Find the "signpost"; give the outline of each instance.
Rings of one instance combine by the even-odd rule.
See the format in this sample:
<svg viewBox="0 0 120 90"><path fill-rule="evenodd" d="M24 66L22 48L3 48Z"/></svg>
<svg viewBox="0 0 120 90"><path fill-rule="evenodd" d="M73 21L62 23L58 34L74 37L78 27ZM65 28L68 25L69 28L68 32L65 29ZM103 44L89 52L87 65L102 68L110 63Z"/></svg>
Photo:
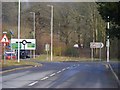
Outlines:
<svg viewBox="0 0 120 90"><path fill-rule="evenodd" d="M6 44L10 42L9 41L6 35L7 32L5 32L0 42L4 44L4 65L6 63L5 56L5 54Z"/></svg>
<svg viewBox="0 0 120 90"><path fill-rule="evenodd" d="M36 39L19 39L19 49L22 50L36 50ZM18 39L11 39L11 45L13 50L18 50Z"/></svg>
<svg viewBox="0 0 120 90"><path fill-rule="evenodd" d="M34 39L20 39L20 50L35 50L36 48L36 40ZM18 48L18 39L11 39L12 48L13 50L17 50Z"/></svg>
<svg viewBox="0 0 120 90"><path fill-rule="evenodd" d="M90 48L103 48L104 46L105 45L101 42L90 42Z"/></svg>
<svg viewBox="0 0 120 90"><path fill-rule="evenodd" d="M45 44L45 50L47 53L47 61L48 59L48 53L50 49L50 45L49 44Z"/></svg>
<svg viewBox="0 0 120 90"><path fill-rule="evenodd" d="M99 57L101 62L101 48L105 47L103 46L105 45L101 42L90 42L91 53L91 57L93 61L93 50L92 52L93 48L100 48L100 54Z"/></svg>

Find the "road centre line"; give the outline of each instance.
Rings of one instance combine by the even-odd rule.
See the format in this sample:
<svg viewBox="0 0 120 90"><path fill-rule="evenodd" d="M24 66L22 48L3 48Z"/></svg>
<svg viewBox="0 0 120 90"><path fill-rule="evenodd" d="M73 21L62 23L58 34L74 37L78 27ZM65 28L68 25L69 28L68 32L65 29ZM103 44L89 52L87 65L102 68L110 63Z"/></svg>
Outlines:
<svg viewBox="0 0 120 90"><path fill-rule="evenodd" d="M71 68L69 67L65 68L63 68L62 71L61 71L56 72L59 73L65 70ZM50 77L45 77L40 80L45 80L49 78ZM56 75L56 73L52 73L54 74L48 75L51 77L55 75ZM34 84L34 83L33 82L33 84Z"/></svg>
<svg viewBox="0 0 120 90"><path fill-rule="evenodd" d="M71 68L69 67L65 68L67 69Z"/></svg>
<svg viewBox="0 0 120 90"><path fill-rule="evenodd" d="M56 72L58 73L62 72L60 71Z"/></svg>
<svg viewBox="0 0 120 90"><path fill-rule="evenodd" d="M32 83L27 86L32 86L37 83L39 82L37 81L36 81Z"/></svg>
<svg viewBox="0 0 120 90"><path fill-rule="evenodd" d="M54 73L49 76L53 76L57 73Z"/></svg>
<svg viewBox="0 0 120 90"><path fill-rule="evenodd" d="M40 80L45 80L49 78L50 77L45 77Z"/></svg>
<svg viewBox="0 0 120 90"><path fill-rule="evenodd" d="M67 69L65 69L65 68L61 70L63 71Z"/></svg>

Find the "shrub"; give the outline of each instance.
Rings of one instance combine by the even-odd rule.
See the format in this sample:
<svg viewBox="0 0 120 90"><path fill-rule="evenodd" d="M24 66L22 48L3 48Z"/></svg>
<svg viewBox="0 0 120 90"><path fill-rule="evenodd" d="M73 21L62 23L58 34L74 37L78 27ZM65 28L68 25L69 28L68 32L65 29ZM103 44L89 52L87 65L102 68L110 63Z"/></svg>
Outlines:
<svg viewBox="0 0 120 90"><path fill-rule="evenodd" d="M69 56L78 57L79 55L79 48L70 47L66 48L66 49L64 53L65 56Z"/></svg>

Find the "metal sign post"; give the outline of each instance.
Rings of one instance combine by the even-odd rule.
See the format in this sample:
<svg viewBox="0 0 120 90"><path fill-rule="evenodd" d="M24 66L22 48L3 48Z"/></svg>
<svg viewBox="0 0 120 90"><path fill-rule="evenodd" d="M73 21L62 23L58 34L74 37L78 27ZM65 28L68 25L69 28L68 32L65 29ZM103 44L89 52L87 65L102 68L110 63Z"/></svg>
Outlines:
<svg viewBox="0 0 120 90"><path fill-rule="evenodd" d="M49 44L45 44L45 50L47 53L47 58L46 58L48 61L48 54L50 47L50 45Z"/></svg>
<svg viewBox="0 0 120 90"><path fill-rule="evenodd" d="M99 57L101 62L101 46L99 52L100 50L99 55L100 53Z"/></svg>
<svg viewBox="0 0 120 90"><path fill-rule="evenodd" d="M0 42L2 42L4 45L4 64L6 64L5 56L6 54L5 55L6 49L5 51L6 47L6 43L9 43L9 41L6 35L7 32L3 32L4 35L3 36Z"/></svg>
<svg viewBox="0 0 120 90"><path fill-rule="evenodd" d="M5 52L6 52L5 48L6 50L6 44L4 43L4 64L6 64L6 57L5 59L6 53Z"/></svg>
<svg viewBox="0 0 120 90"><path fill-rule="evenodd" d="M91 48L91 58L93 62L93 48Z"/></svg>
<svg viewBox="0 0 120 90"><path fill-rule="evenodd" d="M12 30L10 30L11 38L11 40L13 35L14 37L14 34ZM10 42L11 46L10 44L11 48L11 52L12 50L12 44ZM11 55L11 61L12 59L12 53Z"/></svg>

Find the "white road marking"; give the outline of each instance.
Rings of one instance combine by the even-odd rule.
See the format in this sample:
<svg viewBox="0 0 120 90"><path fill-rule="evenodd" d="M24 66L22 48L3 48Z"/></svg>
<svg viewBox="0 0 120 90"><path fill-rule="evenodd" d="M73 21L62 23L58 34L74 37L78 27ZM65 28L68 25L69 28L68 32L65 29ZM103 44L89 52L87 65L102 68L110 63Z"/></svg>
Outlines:
<svg viewBox="0 0 120 90"><path fill-rule="evenodd" d="M105 65L108 70L109 67L106 63Z"/></svg>
<svg viewBox="0 0 120 90"><path fill-rule="evenodd" d="M32 83L27 86L32 86L37 83L39 82L37 81L36 81Z"/></svg>
<svg viewBox="0 0 120 90"><path fill-rule="evenodd" d="M40 80L45 80L49 78L50 77L45 77Z"/></svg>
<svg viewBox="0 0 120 90"><path fill-rule="evenodd" d="M53 76L57 73L54 73L49 76Z"/></svg>
<svg viewBox="0 0 120 90"><path fill-rule="evenodd" d="M111 71L114 75L119 85L120 85L120 81L117 75L110 64L107 66L110 67Z"/></svg>
<svg viewBox="0 0 120 90"><path fill-rule="evenodd" d="M67 67L68 70L70 67Z"/></svg>
<svg viewBox="0 0 120 90"><path fill-rule="evenodd" d="M62 72L60 71L56 72L58 73Z"/></svg>
<svg viewBox="0 0 120 90"><path fill-rule="evenodd" d="M66 68L62 69L62 71L66 70L64 69Z"/></svg>

